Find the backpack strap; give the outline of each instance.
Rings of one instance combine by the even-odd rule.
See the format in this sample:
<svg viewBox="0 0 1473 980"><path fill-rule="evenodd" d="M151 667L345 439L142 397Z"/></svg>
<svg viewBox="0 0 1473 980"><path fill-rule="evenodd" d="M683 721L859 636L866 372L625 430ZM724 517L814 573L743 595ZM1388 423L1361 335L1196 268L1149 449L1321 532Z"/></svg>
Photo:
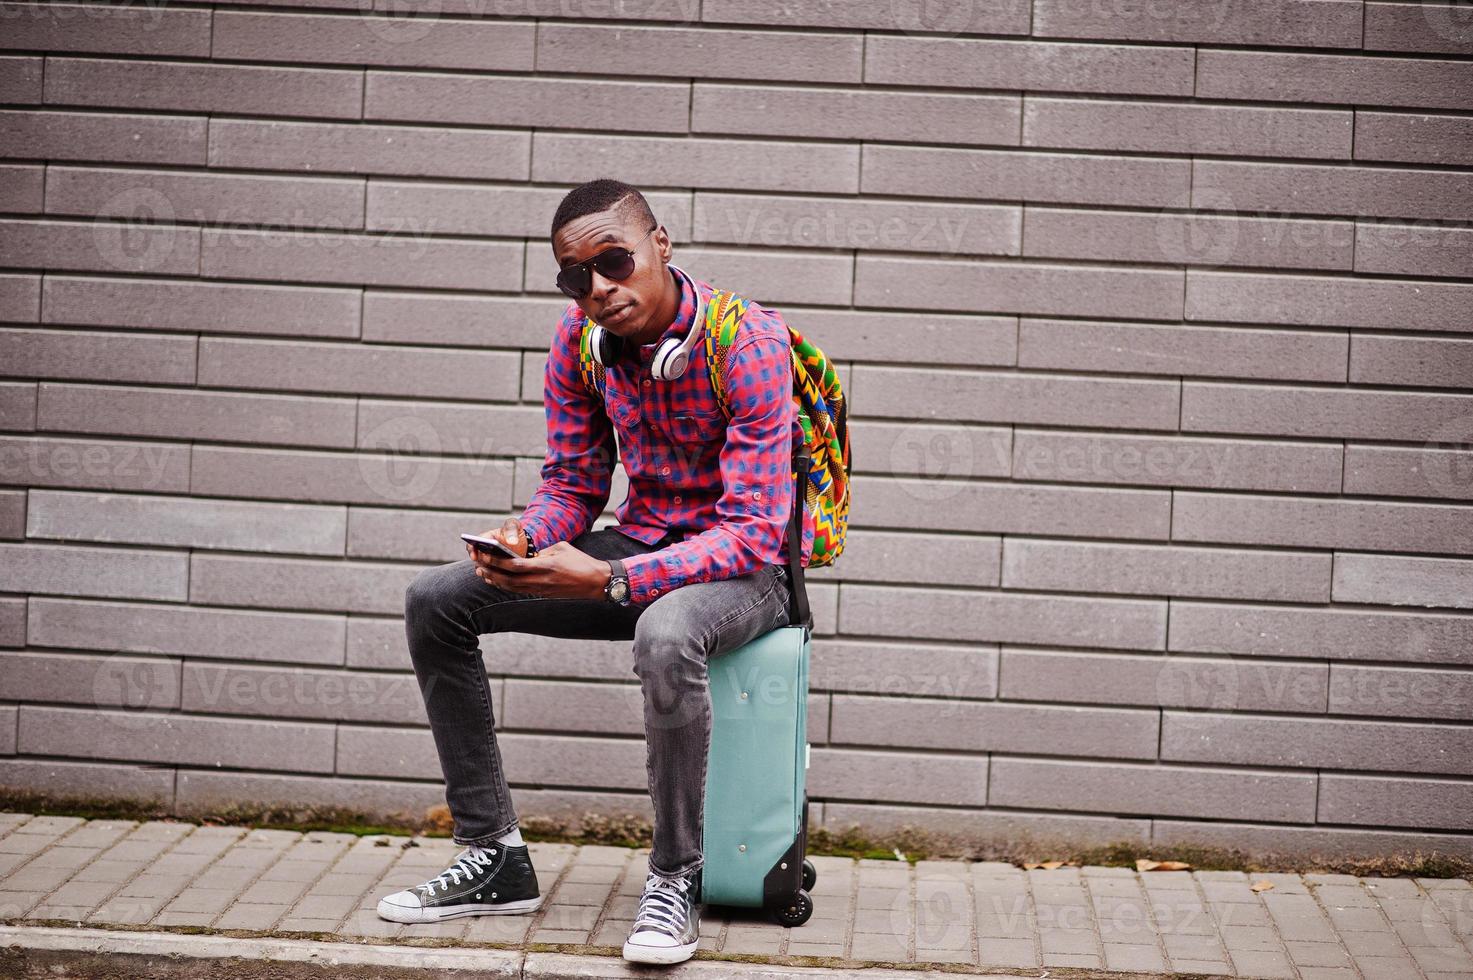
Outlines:
<svg viewBox="0 0 1473 980"><path fill-rule="evenodd" d="M723 414L730 421L731 412L726 384L725 370L730 350L735 343L739 326L750 302L730 291L718 290L712 299L719 302L714 310L709 303L704 336L707 366L715 396Z"/></svg>
<svg viewBox="0 0 1473 980"><path fill-rule="evenodd" d="M594 359L591 348L591 318L585 314L580 332L579 345L579 372L585 386L594 396L603 402L606 383L605 367Z"/></svg>

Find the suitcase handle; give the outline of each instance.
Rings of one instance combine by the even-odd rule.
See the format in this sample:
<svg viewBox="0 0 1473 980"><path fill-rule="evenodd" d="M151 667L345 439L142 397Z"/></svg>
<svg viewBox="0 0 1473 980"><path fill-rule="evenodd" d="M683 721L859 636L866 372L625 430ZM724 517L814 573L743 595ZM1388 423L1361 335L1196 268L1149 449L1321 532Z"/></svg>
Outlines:
<svg viewBox="0 0 1473 980"><path fill-rule="evenodd" d="M793 597L790 625L803 627L806 635L811 635L813 625L801 557L802 520L805 491L811 454L807 444L800 444L794 454L794 465L796 474L793 503L786 539L786 552L788 559L790 589Z"/></svg>

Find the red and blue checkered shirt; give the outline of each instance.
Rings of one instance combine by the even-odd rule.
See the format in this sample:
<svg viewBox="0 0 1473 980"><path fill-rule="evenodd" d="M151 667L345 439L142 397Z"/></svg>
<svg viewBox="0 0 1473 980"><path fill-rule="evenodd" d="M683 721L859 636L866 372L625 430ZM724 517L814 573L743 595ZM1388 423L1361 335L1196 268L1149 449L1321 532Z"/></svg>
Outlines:
<svg viewBox="0 0 1473 980"><path fill-rule="evenodd" d="M578 347L584 312L571 302L558 325L543 374L548 448L539 487L521 513L522 524L539 550L557 541L573 541L590 528L609 500L616 437L630 489L615 511L615 530L652 547L672 531L682 539L663 548L624 559L633 604L645 605L686 584L737 577L770 564L787 564L784 546L793 501L792 454L801 434L793 392L790 339L786 323L778 312L750 302L728 357L725 380L732 416L728 424L712 388L704 342L693 347L685 374L672 381L653 380L649 367L656 344L624 346L624 357L607 368L604 401L585 387L579 372ZM671 269L681 295L675 319L660 338L684 338L696 325L695 286L710 304L714 287ZM811 518L802 525L801 564L808 565L813 545Z"/></svg>

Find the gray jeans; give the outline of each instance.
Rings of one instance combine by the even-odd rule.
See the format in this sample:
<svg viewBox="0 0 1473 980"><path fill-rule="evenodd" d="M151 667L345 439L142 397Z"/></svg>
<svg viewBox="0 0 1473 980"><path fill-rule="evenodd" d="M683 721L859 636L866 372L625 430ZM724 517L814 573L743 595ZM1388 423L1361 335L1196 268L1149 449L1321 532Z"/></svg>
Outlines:
<svg viewBox="0 0 1473 980"><path fill-rule="evenodd" d="M701 868L704 794L711 724L708 661L789 622L791 603L787 567L777 563L729 580L693 583L666 593L648 605L623 607L601 599L534 598L490 585L474 575L475 563L465 559L424 569L406 590L405 610L408 645L444 776L456 843L485 844L518 826L496 739L491 697L478 639L479 634L514 632L575 639L633 639L633 671L640 680L644 703L648 784L655 815L650 870L671 877ZM624 558L658 549L608 528L585 533L571 543L580 550L601 559Z"/></svg>

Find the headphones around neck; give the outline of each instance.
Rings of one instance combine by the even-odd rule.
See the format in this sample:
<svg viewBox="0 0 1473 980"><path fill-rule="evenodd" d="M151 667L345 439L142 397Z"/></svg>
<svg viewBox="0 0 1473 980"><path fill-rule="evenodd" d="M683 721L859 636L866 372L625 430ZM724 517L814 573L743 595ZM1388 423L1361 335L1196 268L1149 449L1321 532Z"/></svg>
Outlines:
<svg viewBox="0 0 1473 980"><path fill-rule="evenodd" d="M669 381L681 377L687 369L691 352L702 335L706 303L704 297L688 275L672 262L667 266L681 277L696 297L697 307L692 327L684 339L668 338L661 341L654 354L651 365L651 374L656 380ZM622 356L624 339L590 320L589 343L593 358L606 369Z"/></svg>

